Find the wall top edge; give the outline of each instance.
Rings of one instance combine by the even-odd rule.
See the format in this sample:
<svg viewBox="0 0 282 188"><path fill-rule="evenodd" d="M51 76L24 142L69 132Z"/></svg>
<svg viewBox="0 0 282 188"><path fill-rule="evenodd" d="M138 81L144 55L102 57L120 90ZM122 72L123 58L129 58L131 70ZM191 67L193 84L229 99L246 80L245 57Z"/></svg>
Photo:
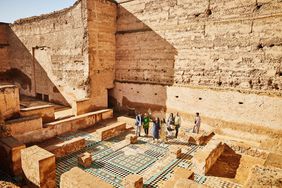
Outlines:
<svg viewBox="0 0 282 188"><path fill-rule="evenodd" d="M61 15L63 15L75 8L79 3L81 3L82 0L77 0L72 6L59 10L51 12L51 13L42 14L38 16L34 16L25 18L19 19L10 24L11 26L15 25L19 25L27 23L31 23L31 22L43 20L49 18L55 17Z"/></svg>

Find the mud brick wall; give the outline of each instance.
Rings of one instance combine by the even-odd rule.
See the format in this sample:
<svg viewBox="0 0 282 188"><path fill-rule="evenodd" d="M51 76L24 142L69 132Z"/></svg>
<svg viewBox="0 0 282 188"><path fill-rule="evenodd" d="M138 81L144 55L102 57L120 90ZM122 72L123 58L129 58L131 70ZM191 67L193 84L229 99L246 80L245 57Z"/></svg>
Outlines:
<svg viewBox="0 0 282 188"><path fill-rule="evenodd" d="M37 93L44 95L48 95L50 101L52 101L68 105L74 100L87 96L87 82L89 74L88 63L88 54L86 30L87 24L86 8L85 1L77 1L72 7L50 14L19 20L11 25L9 42L10 41L9 53L11 62L11 67L19 78L16 81L21 85L21 94L36 96Z"/></svg>
<svg viewBox="0 0 282 188"><path fill-rule="evenodd" d="M194 112L200 112L204 122L219 129L224 128L229 129L222 130L234 135L231 129L260 133L267 133L272 134L270 130L275 129L275 134L281 134L282 100L282 72L281 68L282 56L281 50L282 46L282 2L267 0L218 0L213 1L193 0L151 0L147 1L139 0L121 1L118 6L117 28L116 39L116 76L115 89L111 93L117 106L124 108L135 108L142 111L149 109L153 111L163 110L167 112L174 111L181 111L184 118L193 121Z"/></svg>
<svg viewBox="0 0 282 188"><path fill-rule="evenodd" d="M88 27L89 47L88 45L89 55L89 65L90 75L89 77L91 90L90 93L90 101L95 104L96 108L108 106L108 89L114 88L114 77L116 49L116 41L115 37L116 27L116 4L108 0L92 0L94 1L87 0L88 17L87 21Z"/></svg>
<svg viewBox="0 0 282 188"><path fill-rule="evenodd" d="M1 118L3 118L3 120L8 120L6 119L14 118L19 116L20 107L19 94L19 90L16 86L12 85L2 85L4 86L0 86L0 110Z"/></svg>
<svg viewBox="0 0 282 188"><path fill-rule="evenodd" d="M10 68L8 54L8 48L9 44L8 39L8 34L7 30L8 28L8 24L2 23L0 23L0 58L0 74L6 71Z"/></svg>

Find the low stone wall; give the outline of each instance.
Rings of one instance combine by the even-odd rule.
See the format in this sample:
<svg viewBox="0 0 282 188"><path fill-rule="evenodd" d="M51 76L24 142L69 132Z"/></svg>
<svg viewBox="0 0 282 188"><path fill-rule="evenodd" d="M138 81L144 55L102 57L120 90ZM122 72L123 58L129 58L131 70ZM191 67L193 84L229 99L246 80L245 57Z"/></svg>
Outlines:
<svg viewBox="0 0 282 188"><path fill-rule="evenodd" d="M37 130L42 129L42 118L38 116L29 116L31 117L26 117L12 120L8 121L7 121L5 125L7 130L9 130L10 134L13 136L20 135L29 132Z"/></svg>
<svg viewBox="0 0 282 188"><path fill-rule="evenodd" d="M10 118L19 116L20 107L19 96L19 90L16 86L12 85L0 85L0 112L5 120Z"/></svg>
<svg viewBox="0 0 282 188"><path fill-rule="evenodd" d="M55 114L54 116L55 110L54 106L50 105L42 105L44 106L40 106L25 108L20 110L20 115L23 117L31 116L36 115L40 116L42 119L43 123L46 123L51 122L55 120Z"/></svg>
<svg viewBox="0 0 282 188"><path fill-rule="evenodd" d="M194 172L201 175L205 175L217 160L222 153L224 152L225 146L222 142L215 140L213 140L207 144L203 149L195 153L195 154L192 160L193 164L193 168Z"/></svg>
<svg viewBox="0 0 282 188"><path fill-rule="evenodd" d="M22 150L21 152L21 156L22 168L26 178L31 186L43 187L54 188L56 187L56 183L55 181L56 175L55 168L56 170L55 158L54 154L51 153L35 145L35 146L30 147Z"/></svg>
<svg viewBox="0 0 282 188"><path fill-rule="evenodd" d="M19 141L12 137L6 137L0 139L0 153L1 169L10 174L17 176L22 174L21 159L21 153L20 151L25 148L25 145L19 142Z"/></svg>
<svg viewBox="0 0 282 188"><path fill-rule="evenodd" d="M77 131L79 129L90 127L103 120L108 119L113 117L113 113L112 109L105 109L107 110L102 110L89 113L77 116L62 120L53 122L51 123L45 124L43 129L33 131L25 133L26 134L17 135L16 138L20 141L24 143L34 143L41 142L59 135L61 135L65 133Z"/></svg>
<svg viewBox="0 0 282 188"><path fill-rule="evenodd" d="M51 145L45 148L43 148L47 150L54 154L56 158L62 157L69 154L77 151L85 147L86 146L86 142L84 138L78 137L79 138L74 138L70 140L63 142Z"/></svg>
<svg viewBox="0 0 282 188"><path fill-rule="evenodd" d="M62 174L60 178L60 188L76 188L80 187L87 188L97 188L95 187L104 188L112 188L114 187L110 184L97 177L90 174L84 171L77 167L75 167L70 170Z"/></svg>
<svg viewBox="0 0 282 188"><path fill-rule="evenodd" d="M126 123L122 122L117 122L112 124L97 130L97 133L99 137L99 140L106 140L110 138L114 137L120 134L126 130Z"/></svg>
<svg viewBox="0 0 282 188"><path fill-rule="evenodd" d="M77 100L73 105L74 114L79 115L93 111L98 107L95 107L95 105L91 105L91 102L89 98L84 98L86 99Z"/></svg>

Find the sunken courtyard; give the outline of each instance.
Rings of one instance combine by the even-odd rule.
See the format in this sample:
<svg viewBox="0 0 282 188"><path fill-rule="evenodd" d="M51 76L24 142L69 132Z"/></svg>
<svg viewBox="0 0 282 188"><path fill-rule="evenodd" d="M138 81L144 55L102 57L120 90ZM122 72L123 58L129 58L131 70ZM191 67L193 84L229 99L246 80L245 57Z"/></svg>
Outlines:
<svg viewBox="0 0 282 188"><path fill-rule="evenodd" d="M77 0L73 5L62 10L27 18L19 19L12 23L0 23L0 188L189 188L282 188L282 0L276 0Z"/></svg>

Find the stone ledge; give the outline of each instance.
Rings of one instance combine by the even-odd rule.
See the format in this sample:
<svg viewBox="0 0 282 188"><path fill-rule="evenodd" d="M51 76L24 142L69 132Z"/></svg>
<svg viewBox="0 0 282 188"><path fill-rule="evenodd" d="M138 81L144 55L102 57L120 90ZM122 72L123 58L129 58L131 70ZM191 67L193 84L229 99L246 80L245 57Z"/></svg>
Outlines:
<svg viewBox="0 0 282 188"><path fill-rule="evenodd" d="M85 188L98 188L96 187L103 188L112 188L114 187L110 184L97 177L90 174L84 171L77 167L75 167L70 170L62 174L60 178L60 188L80 188L78 187Z"/></svg>

